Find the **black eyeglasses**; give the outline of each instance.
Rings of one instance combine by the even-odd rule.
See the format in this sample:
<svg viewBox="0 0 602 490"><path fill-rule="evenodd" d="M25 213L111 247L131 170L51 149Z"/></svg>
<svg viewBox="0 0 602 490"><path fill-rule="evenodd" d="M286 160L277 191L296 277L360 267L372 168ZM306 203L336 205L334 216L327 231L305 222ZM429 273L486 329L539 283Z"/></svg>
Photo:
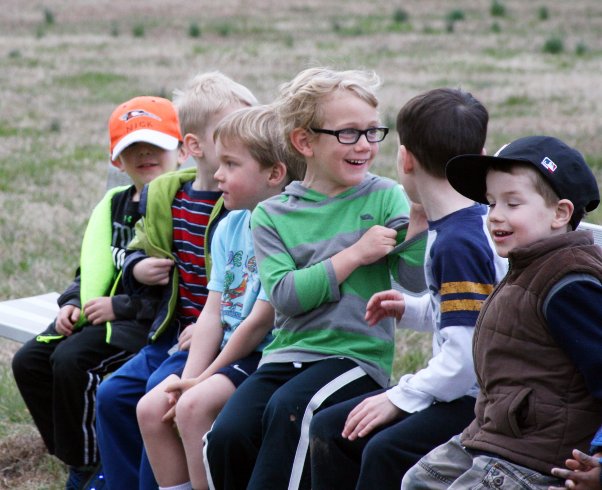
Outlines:
<svg viewBox="0 0 602 490"><path fill-rule="evenodd" d="M332 135L336 137L339 143L348 145L356 143L363 134L369 143L377 143L383 141L387 134L388 134L389 128L385 127L374 127L364 130L360 130L352 128L348 128L339 130L330 130L312 127L311 130L316 133L322 133Z"/></svg>

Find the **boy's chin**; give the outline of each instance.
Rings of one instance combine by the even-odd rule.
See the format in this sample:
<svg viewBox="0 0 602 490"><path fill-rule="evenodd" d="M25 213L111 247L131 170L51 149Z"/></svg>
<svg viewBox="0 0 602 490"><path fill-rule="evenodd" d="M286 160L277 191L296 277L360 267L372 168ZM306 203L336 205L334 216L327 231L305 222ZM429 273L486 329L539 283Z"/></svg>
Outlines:
<svg viewBox="0 0 602 490"><path fill-rule="evenodd" d="M508 258L508 254L512 251L505 248L501 249L498 249L496 246L496 251L497 255L503 258Z"/></svg>

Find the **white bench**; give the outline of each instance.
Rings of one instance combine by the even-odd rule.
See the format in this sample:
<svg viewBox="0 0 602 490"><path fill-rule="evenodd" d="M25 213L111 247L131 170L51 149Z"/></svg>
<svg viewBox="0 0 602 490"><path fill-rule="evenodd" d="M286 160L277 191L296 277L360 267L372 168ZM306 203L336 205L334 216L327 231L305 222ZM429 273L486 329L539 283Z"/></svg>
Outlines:
<svg viewBox="0 0 602 490"><path fill-rule="evenodd" d="M51 292L46 294L0 302L0 336L19 342L24 342L46 329L46 328L56 316L59 309L57 303L59 294L55 292Z"/></svg>
<svg viewBox="0 0 602 490"><path fill-rule="evenodd" d="M19 342L24 342L41 332L47 327L56 316L58 309L56 301L59 295L56 291L46 294L0 302L0 336ZM602 226L584 222L579 227L579 229L590 229L593 233L595 242L599 245L602 245Z"/></svg>

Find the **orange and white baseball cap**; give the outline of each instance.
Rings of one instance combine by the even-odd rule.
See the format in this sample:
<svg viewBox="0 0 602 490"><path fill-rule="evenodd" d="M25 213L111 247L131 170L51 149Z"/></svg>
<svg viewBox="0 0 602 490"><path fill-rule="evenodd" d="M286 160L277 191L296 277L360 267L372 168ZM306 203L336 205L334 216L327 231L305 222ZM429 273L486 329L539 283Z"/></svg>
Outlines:
<svg viewBox="0 0 602 490"><path fill-rule="evenodd" d="M164 98L152 96L139 96L121 104L114 110L109 120L109 127L111 160L115 162L123 150L132 144L138 142L146 142L157 146L165 150L175 150L182 139L179 122L176 110L172 102Z"/></svg>

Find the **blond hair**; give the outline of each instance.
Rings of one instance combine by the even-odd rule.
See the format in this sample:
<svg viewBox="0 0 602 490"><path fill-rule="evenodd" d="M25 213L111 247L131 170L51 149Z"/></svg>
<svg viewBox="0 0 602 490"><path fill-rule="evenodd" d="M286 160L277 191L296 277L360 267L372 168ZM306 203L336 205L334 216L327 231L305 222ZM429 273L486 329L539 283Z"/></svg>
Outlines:
<svg viewBox="0 0 602 490"><path fill-rule="evenodd" d="M257 105L257 100L250 90L218 71L214 71L195 75L187 84L184 90L174 90L173 102L177 109L182 135L189 133L199 136L203 135L212 116L233 104L251 106Z"/></svg>
<svg viewBox="0 0 602 490"><path fill-rule="evenodd" d="M214 131L213 137L215 142L219 139L223 142L229 142L236 141L241 143L246 147L253 158L262 168L268 168L281 161L286 167L289 180L299 180L303 178L305 171L305 161L296 154L291 154L285 142L278 115L273 105L265 105L240 109L231 113L219 122Z"/></svg>
<svg viewBox="0 0 602 490"><path fill-rule="evenodd" d="M324 67L315 67L301 71L293 80L280 86L280 93L276 103L284 134L289 148L295 151L289 139L290 133L296 128L310 129L312 127L321 127L325 116L322 110L323 99L338 90L346 90L351 92L374 108L378 107L378 100L375 93L380 84L380 80L374 71L354 70L339 71Z"/></svg>

